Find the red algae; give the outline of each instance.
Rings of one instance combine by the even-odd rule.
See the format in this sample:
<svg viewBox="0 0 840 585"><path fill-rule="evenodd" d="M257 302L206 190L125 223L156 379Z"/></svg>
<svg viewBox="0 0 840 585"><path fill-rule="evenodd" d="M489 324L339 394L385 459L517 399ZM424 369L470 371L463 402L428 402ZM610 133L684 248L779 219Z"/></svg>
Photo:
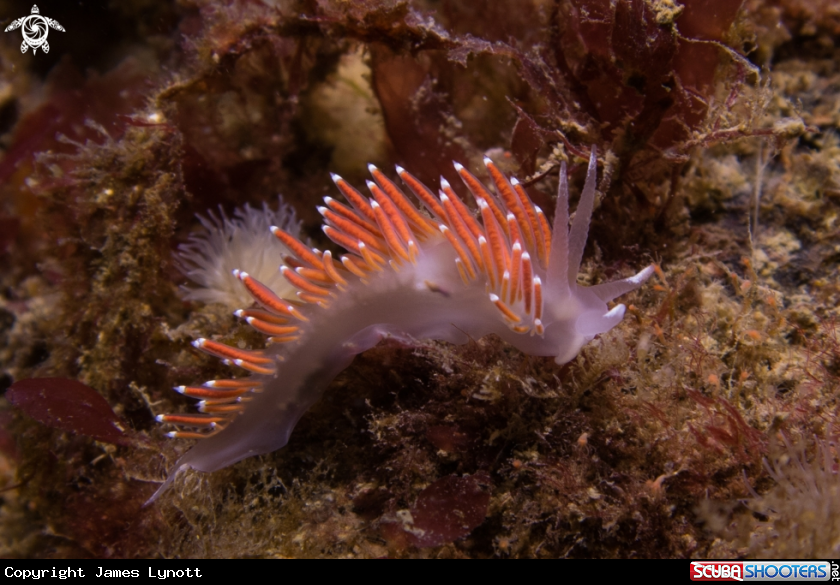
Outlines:
<svg viewBox="0 0 840 585"><path fill-rule="evenodd" d="M490 494L486 487L489 477L485 474L477 474L473 476L450 476L442 477L420 492L414 505L408 510L397 513L400 523L382 523L382 529L387 539L398 547L402 542L418 547L429 547L438 546L465 537L484 521L490 500Z"/></svg>
<svg viewBox="0 0 840 585"><path fill-rule="evenodd" d="M109 443L126 446L133 443L121 428L121 422L105 399L93 389L86 385L74 380L59 378L37 378L16 381L4 395L8 400L34 419L48 426L94 438Z"/></svg>

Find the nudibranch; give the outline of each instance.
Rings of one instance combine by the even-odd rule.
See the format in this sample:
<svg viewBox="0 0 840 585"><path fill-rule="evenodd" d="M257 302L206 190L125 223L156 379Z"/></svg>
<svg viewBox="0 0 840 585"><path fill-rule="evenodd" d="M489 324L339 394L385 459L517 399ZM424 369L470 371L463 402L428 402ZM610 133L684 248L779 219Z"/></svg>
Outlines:
<svg viewBox="0 0 840 585"><path fill-rule="evenodd" d="M606 303L642 285L654 271L651 265L632 277L586 288L576 283L596 193L596 156L593 147L586 178L574 219L569 227L569 198L566 164L562 164L553 228L516 178L507 178L489 158L483 160L493 184L493 192L459 163L454 167L478 206L475 215L442 177L438 196L403 168L395 168L405 190L371 164L370 199L335 174L332 178L347 204L327 196L319 210L324 218L323 232L347 252L339 256L311 248L286 230L272 225L269 232L291 251L278 271L295 290L294 299L286 297L245 271L233 271L254 302L234 313L269 338L266 350L244 350L202 337L193 346L249 373L245 378L211 380L202 386L179 386L176 391L199 400L197 414L163 414L157 420L177 426L170 436L202 439L181 457L156 497L172 480L178 470L188 467L207 472L283 447L300 417L322 394L328 383L358 355L384 338L433 339L459 344L494 333L526 354L553 357L560 364L573 359L584 344L617 325L625 314L623 303L610 308ZM415 205L407 191L423 205Z"/></svg>

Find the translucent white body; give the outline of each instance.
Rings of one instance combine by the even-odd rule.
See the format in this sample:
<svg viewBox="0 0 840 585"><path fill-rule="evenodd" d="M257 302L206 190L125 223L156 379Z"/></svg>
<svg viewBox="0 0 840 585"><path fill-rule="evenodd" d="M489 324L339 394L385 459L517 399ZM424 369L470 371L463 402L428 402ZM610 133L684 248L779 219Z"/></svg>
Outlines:
<svg viewBox="0 0 840 585"><path fill-rule="evenodd" d="M330 296L327 306L311 303L298 307L303 317L296 340L267 347L266 355L278 359L275 372L257 376L262 392L252 394L246 407L232 419L222 431L200 441L177 461L174 472L186 466L203 471L212 471L254 455L270 452L284 446L301 415L321 396L326 386L356 355L372 347L385 337L440 340L458 344L493 333L528 355L553 356L559 364L574 359L582 346L599 334L608 331L622 320L625 308L621 303L610 309L607 302L640 286L654 271L650 266L631 278L591 287L579 286L575 281L586 241L595 193L595 159L594 152L574 222L569 228L568 193L565 164L562 169L554 226L548 239L547 266L537 262L528 265L532 280L521 284L520 293L527 288L530 294L507 294L503 314L499 307L499 297L505 293L498 270L495 275L478 270L475 279L466 278L458 263L464 259L445 236L447 220L439 217L441 230L418 240L416 256L393 269L387 265L360 278L349 275L345 283ZM536 243L523 253L515 225L508 232L506 244L514 259L536 253ZM538 288L543 298L539 308L532 293ZM487 205L477 196L484 212ZM510 211L502 202L497 204L505 211ZM484 225L493 220L485 215ZM485 225L488 239L492 230Z"/></svg>

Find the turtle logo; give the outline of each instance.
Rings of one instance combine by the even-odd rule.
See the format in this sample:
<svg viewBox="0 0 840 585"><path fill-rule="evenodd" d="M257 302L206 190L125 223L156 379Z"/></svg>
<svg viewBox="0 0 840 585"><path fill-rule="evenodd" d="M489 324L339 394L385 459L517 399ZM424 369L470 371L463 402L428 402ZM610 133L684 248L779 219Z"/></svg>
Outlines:
<svg viewBox="0 0 840 585"><path fill-rule="evenodd" d="M31 47L34 55L40 47L47 54L50 48L47 39L49 27L65 33L65 30L57 21L40 15L37 5L33 5L30 15L13 21L5 30L5 33L22 27L23 41L20 52L24 53Z"/></svg>

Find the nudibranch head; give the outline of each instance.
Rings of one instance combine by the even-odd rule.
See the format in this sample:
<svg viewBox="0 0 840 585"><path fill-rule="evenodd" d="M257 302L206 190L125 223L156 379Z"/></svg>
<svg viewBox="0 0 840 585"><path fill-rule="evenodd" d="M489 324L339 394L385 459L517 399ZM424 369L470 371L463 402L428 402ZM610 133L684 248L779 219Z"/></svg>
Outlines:
<svg viewBox="0 0 840 585"><path fill-rule="evenodd" d="M632 277L591 287L579 286L576 281L588 235L589 225L594 204L596 188L596 159L593 147L586 179L573 222L569 228L569 198L566 165L561 166L558 195L551 239L550 253L546 273L546 307L543 322L548 337L557 336L558 350L554 357L557 363L566 363L575 357L582 347L597 335L608 331L622 321L626 308L622 303L610 309L606 303L641 286L653 273L653 266L649 266Z"/></svg>
<svg viewBox="0 0 840 585"><path fill-rule="evenodd" d="M265 231L287 250L274 260L280 269L265 278L251 271L248 258L232 272L247 293L246 307L234 313L269 338L266 350L248 350L203 338L193 343L196 348L244 371L246 376L175 388L181 393L199 400L199 414L164 414L157 419L179 427L170 436L203 439L175 464L209 472L250 456L272 451L284 446L298 419L320 396L327 384L357 355L389 336L410 340L429 338L460 344L493 333L529 355L552 356L560 364L573 359L584 344L618 324L624 316L625 305L607 306L610 301L641 286L654 270L651 266L631 277L590 287L579 286L577 279L595 199L596 157L593 147L585 183L574 219L570 222L566 165L562 164L553 228L516 178L508 179L488 157L484 162L493 185L492 191L457 162L454 168L477 204L475 214L444 178L437 195L400 166L396 173L419 207L404 190L371 164L368 198L335 174L332 178L347 204L327 196L320 208L325 236L347 251L340 255L307 247L287 226L267 225ZM279 274L283 287L270 278Z"/></svg>

